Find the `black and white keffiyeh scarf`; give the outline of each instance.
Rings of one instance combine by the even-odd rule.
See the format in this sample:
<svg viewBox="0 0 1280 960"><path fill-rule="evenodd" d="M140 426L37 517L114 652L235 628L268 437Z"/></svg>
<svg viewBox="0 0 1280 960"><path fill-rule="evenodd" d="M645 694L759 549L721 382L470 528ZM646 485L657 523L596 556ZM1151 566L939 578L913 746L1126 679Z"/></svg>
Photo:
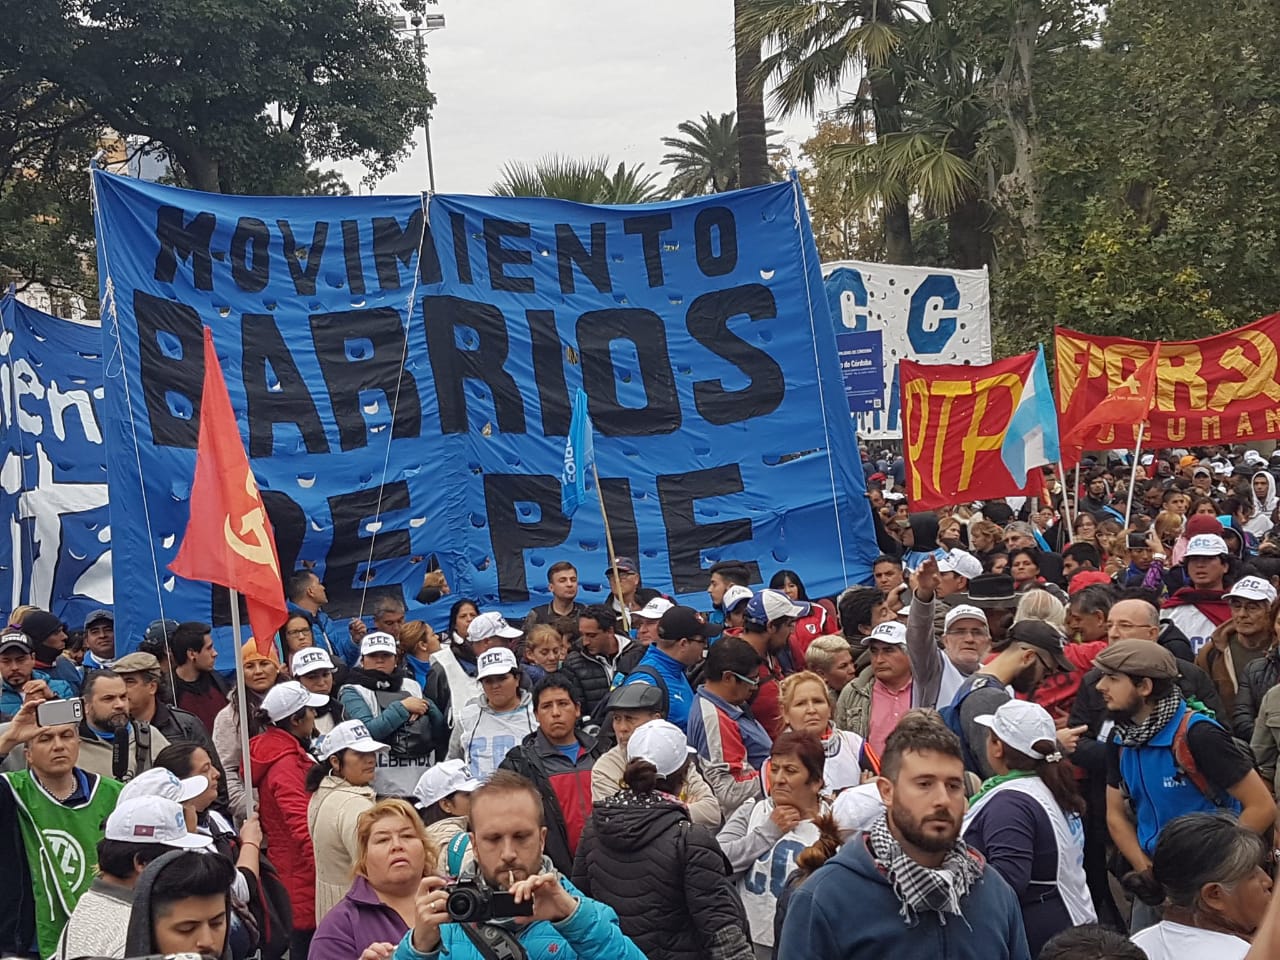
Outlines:
<svg viewBox="0 0 1280 960"><path fill-rule="evenodd" d="M920 864L908 856L890 831L885 814L868 831L871 852L877 865L886 875L901 904L900 914L909 926L914 925L920 912L931 911L938 913L940 922L945 925L947 914L962 916L961 901L982 876L983 862L959 839L945 857L942 867L934 869Z"/></svg>
<svg viewBox="0 0 1280 960"><path fill-rule="evenodd" d="M1176 687L1159 700L1149 716L1140 723L1116 720L1115 728L1120 737L1121 746L1140 747L1146 744L1171 721L1182 701L1181 694Z"/></svg>

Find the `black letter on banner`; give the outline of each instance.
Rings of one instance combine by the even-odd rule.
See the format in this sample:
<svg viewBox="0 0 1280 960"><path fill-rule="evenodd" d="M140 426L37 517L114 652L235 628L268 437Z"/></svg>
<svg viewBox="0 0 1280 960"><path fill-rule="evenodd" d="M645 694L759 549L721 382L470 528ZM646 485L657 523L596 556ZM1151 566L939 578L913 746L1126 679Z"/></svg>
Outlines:
<svg viewBox="0 0 1280 960"><path fill-rule="evenodd" d="M612 289L607 260L606 227L604 223L592 223L590 227L591 249L589 254L569 224L555 224L559 283L562 293L569 294L576 292L573 266L577 265L598 292L607 293Z"/></svg>
<svg viewBox="0 0 1280 960"><path fill-rule="evenodd" d="M469 284L473 283L467 232L464 214L456 212L450 213L451 229L456 267L459 282Z"/></svg>
<svg viewBox="0 0 1280 960"><path fill-rule="evenodd" d="M211 291L213 287L210 247L212 234L216 225L216 218L212 213L204 212L197 214L188 224L183 222L183 209L171 206L160 206L157 211L156 237L160 245L154 270L154 279L167 283L175 280L177 259L191 260L194 285L198 290Z"/></svg>
<svg viewBox="0 0 1280 960"><path fill-rule="evenodd" d="M389 409L395 408L392 437L419 437L421 430L421 405L415 378L403 365L405 331L398 311L390 308L373 308L361 310L318 314L310 316L312 339L329 394L342 450L361 448L368 444L368 427L361 409L360 391L382 390ZM364 357L348 357L348 343L372 342L372 354Z"/></svg>
<svg viewBox="0 0 1280 960"><path fill-rule="evenodd" d="M301 296L313 296L316 292L316 281L326 244L329 225L325 220L316 222L313 229L313 237L310 247L305 251L305 255L300 255L291 224L286 219L278 219L277 224L282 233L284 258L289 269L297 294Z"/></svg>
<svg viewBox="0 0 1280 960"><path fill-rule="evenodd" d="M503 239L507 237L528 239L532 232L528 223L489 218L484 218L483 231L491 290L533 294L535 290L533 277L508 276L504 271L505 265L532 266L532 251L525 249L511 249L503 246Z"/></svg>
<svg viewBox="0 0 1280 960"><path fill-rule="evenodd" d="M241 291L253 293L263 290L269 282L270 260L269 248L270 238L267 226L260 218L240 217L232 237L231 250L232 278Z"/></svg>
<svg viewBox="0 0 1280 960"><path fill-rule="evenodd" d="M668 352L663 319L654 312L640 308L612 308L584 313L578 320L576 331L582 369L583 387L588 396L592 421L596 429L606 436L644 436L675 432L681 425L681 413ZM642 409L623 407L618 401L616 373L610 349L613 340L628 339L635 347L647 403Z"/></svg>
<svg viewBox="0 0 1280 960"><path fill-rule="evenodd" d="M274 424L291 423L297 426L308 453L329 453L329 447L320 417L307 385L283 339L273 316L269 314L244 314L241 322L243 375L249 426L249 457L254 458L271 456L273 452ZM268 362L280 389L272 391L268 388L267 369Z"/></svg>
<svg viewBox="0 0 1280 960"><path fill-rule="evenodd" d="M487 520L497 573L499 600L503 602L523 602L529 599L524 554L527 549L554 547L564 542L570 533L570 520L561 513L561 478L547 475L523 475L485 474L484 481ZM532 502L538 506L540 518L534 522L522 522L516 507L520 502Z"/></svg>
<svg viewBox="0 0 1280 960"><path fill-rule="evenodd" d="M706 549L750 541L752 534L751 520L745 518L704 524L698 524L693 513L696 500L738 493L744 489L738 464L724 466L681 474L657 476L657 486L667 534L670 569L674 588L677 593L690 593L706 588L707 575L701 564L701 552ZM759 565L754 561L749 561L750 582L762 582Z"/></svg>
<svg viewBox="0 0 1280 960"><path fill-rule="evenodd" d="M728 208L718 206L704 209L697 214L694 225L696 260L699 268L707 278L730 274L737 265L738 249L735 218ZM715 232L715 244L712 235L713 228ZM719 251L714 250L718 245Z"/></svg>
<svg viewBox="0 0 1280 960"><path fill-rule="evenodd" d="M540 401L543 436L567 436L571 417L563 359L563 347L556 328L554 311L549 310L526 310L526 317L531 331L533 369Z"/></svg>
<svg viewBox="0 0 1280 960"><path fill-rule="evenodd" d="M286 581L296 566L306 529L306 518L302 509L287 495L279 491L261 489L260 493L272 526L282 577ZM231 624L229 592L226 588L214 585L211 589L212 625L225 626ZM241 623L247 623L247 608L241 595Z"/></svg>
<svg viewBox="0 0 1280 960"><path fill-rule="evenodd" d="M202 394L204 367L202 327L198 314L189 306L153 296L141 291L134 291L134 310L139 340L140 374L153 440L157 445L191 448L197 448L199 416ZM169 393L191 410L190 417L177 416L171 409L167 397ZM161 335L177 341L179 357L170 356L161 347Z"/></svg>
<svg viewBox="0 0 1280 960"><path fill-rule="evenodd" d="M363 274L363 267L361 257L361 242L358 222L353 220L345 220L340 222L343 239L344 256L348 287L351 294L364 294L366 290Z"/></svg>
<svg viewBox="0 0 1280 960"><path fill-rule="evenodd" d="M423 231L421 247L419 253L419 274L420 282L426 284L433 284L442 282L443 276L438 252L429 223Z"/></svg>
<svg viewBox="0 0 1280 960"><path fill-rule="evenodd" d="M660 248L660 233L672 229L672 219L670 213L664 213L627 218L623 221L625 234L639 234L642 238L642 245L648 277L648 283L651 288L661 286L664 280Z"/></svg>
<svg viewBox="0 0 1280 960"><path fill-rule="evenodd" d="M750 378L748 385L740 390L727 391L720 380L696 381L693 388L696 408L705 421L715 425L724 425L770 414L781 404L785 393L785 377L778 363L765 351L732 333L729 328L728 319L745 314L753 321L776 318L776 303L770 288L760 284L750 284L698 296L689 307L686 322L690 334L709 350L731 363Z"/></svg>
<svg viewBox="0 0 1280 960"><path fill-rule="evenodd" d="M412 547L408 531L382 529L375 538L362 531L362 524L378 516L378 492L376 488L328 497L332 526L332 541L326 560L324 582L328 596L327 613L339 619L359 614L362 589L354 586L358 574L372 583L376 578L376 562L412 556ZM407 482L395 481L383 486L380 517L410 508L411 502ZM398 583L378 586L378 595L394 596L403 603L403 589ZM362 574L360 569L370 562L369 539L374 539L371 565Z"/></svg>
<svg viewBox="0 0 1280 960"><path fill-rule="evenodd" d="M413 212L403 231L394 217L373 217L373 252L376 272L382 290L394 290L401 288L401 279L397 261L408 267L414 253L427 242L423 232L424 220L421 208Z"/></svg>
<svg viewBox="0 0 1280 960"><path fill-rule="evenodd" d="M513 377L502 368L508 356L509 342L505 320L500 310L492 305L449 296L424 297L423 305L428 350L434 377L443 434L468 432L465 386L467 379L481 380L492 394L499 429L502 433L517 434L526 432L524 405L519 388ZM457 344L455 331L458 327L471 328L479 342L475 349L462 349Z"/></svg>
<svg viewBox="0 0 1280 960"><path fill-rule="evenodd" d="M600 480L600 488L609 520L614 547L616 555L633 558L640 563L640 545L631 494L630 480L625 478L602 478Z"/></svg>

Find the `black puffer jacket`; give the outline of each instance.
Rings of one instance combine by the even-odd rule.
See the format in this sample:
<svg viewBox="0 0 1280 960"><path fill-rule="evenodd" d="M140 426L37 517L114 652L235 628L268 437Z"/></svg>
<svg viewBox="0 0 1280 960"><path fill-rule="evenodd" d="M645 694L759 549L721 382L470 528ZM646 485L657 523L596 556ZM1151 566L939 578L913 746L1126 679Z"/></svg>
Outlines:
<svg viewBox="0 0 1280 960"><path fill-rule="evenodd" d="M610 905L618 915L622 929L651 960L703 960L707 958L752 958L752 949L745 936L746 918L726 860L709 829L691 823L684 806L660 794L623 792L597 804L583 834L574 864L572 882L587 896Z"/></svg>
<svg viewBox="0 0 1280 960"><path fill-rule="evenodd" d="M1280 648L1273 647L1266 655L1246 664L1237 691L1232 711L1231 724L1233 734L1247 744L1251 741L1256 719L1263 697L1280 679Z"/></svg>

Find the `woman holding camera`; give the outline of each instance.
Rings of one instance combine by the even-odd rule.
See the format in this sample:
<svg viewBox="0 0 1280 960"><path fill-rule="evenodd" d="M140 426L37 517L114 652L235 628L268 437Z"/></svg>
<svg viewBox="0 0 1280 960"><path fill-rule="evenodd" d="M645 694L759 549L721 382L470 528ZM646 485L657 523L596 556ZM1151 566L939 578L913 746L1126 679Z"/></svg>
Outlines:
<svg viewBox="0 0 1280 960"><path fill-rule="evenodd" d="M307 960L356 960L370 945L383 944L388 954L415 922L415 900L421 880L435 863L437 855L414 808L406 800L383 799L360 815L356 827L357 855L352 886L345 896L320 922L311 943Z"/></svg>

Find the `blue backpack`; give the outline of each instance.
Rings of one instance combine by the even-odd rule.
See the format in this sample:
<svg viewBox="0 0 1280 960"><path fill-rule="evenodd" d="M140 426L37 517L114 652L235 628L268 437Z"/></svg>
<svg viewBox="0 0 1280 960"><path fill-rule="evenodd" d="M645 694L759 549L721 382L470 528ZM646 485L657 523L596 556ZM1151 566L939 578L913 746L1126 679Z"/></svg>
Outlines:
<svg viewBox="0 0 1280 960"><path fill-rule="evenodd" d="M951 704L940 709L940 715L948 727L959 737L966 771L981 773L982 767L970 748L961 718L961 707L966 698L976 690L984 689L995 686L1003 689L1005 685L997 678L990 675L978 673L969 678L956 694Z"/></svg>

